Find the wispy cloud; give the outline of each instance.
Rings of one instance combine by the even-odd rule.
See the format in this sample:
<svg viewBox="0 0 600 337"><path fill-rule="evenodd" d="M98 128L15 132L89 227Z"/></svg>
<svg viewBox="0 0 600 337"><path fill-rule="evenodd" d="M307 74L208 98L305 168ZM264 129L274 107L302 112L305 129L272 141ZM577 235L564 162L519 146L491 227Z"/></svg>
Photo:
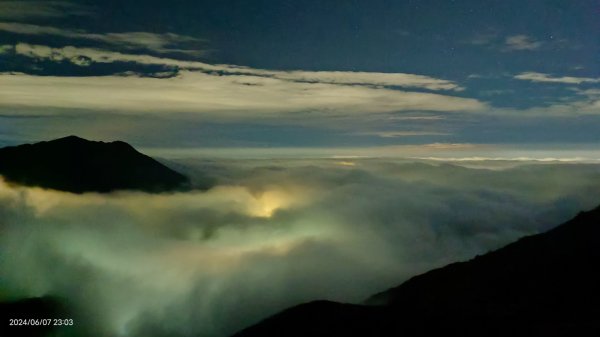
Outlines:
<svg viewBox="0 0 600 337"><path fill-rule="evenodd" d="M374 131L370 132L361 132L357 134L364 135L368 135L377 136L383 138L391 138L408 137L431 136L445 136L450 135L450 133L433 131Z"/></svg>
<svg viewBox="0 0 600 337"><path fill-rule="evenodd" d="M57 60L69 60L82 56L99 63L128 62L151 65L160 65L176 67L182 69L221 73L235 75L248 75L275 78L288 81L314 83L347 84L378 86L409 87L433 90L449 90L460 91L464 89L456 83L452 81L414 74L398 73L356 72L314 71L276 71L228 65L216 65L193 61L187 61L137 54L130 54L91 48L81 48L70 46L59 48L53 48L46 46L20 43L15 46L15 52L20 55L35 58ZM254 83L245 83L250 86Z"/></svg>
<svg viewBox="0 0 600 337"><path fill-rule="evenodd" d="M12 51L14 51L14 46L12 45L0 45L0 55L8 53Z"/></svg>
<svg viewBox="0 0 600 337"><path fill-rule="evenodd" d="M228 119L247 120L258 118L293 118L295 123L318 123L323 117L358 116L388 114L384 118L431 121L439 120L441 116L394 116L394 112L414 113L420 111L447 112L485 112L510 116L554 116L600 114L600 105L597 99L588 98L573 102L566 102L525 109L490 108L488 104L476 99L431 93L397 90L401 88L413 88L433 90L462 90L461 86L454 82L416 74L352 72L278 71L221 64L212 64L139 54L124 53L91 48L66 47L60 48L20 43L13 47L3 46L2 50L31 58L73 63L85 66L94 63L130 62L146 65L161 65L174 68L170 78L143 78L132 74L95 77L71 77L31 76L23 74L1 74L0 81L4 91L0 93L0 106L13 109L19 107L21 112L35 108L35 115L43 108L100 110L121 113L135 113L148 112L176 114L186 113L218 120ZM542 82L574 84L585 83L598 83L599 79L576 77L555 77L542 73L529 72L515 75L515 79Z"/></svg>
<svg viewBox="0 0 600 337"><path fill-rule="evenodd" d="M11 48L2 47L17 55L35 59L57 62L69 62L82 66L88 66L94 63L132 62L146 65L160 65L173 68L171 75L164 78L139 76L134 73L122 73L106 76L73 77L63 76L36 76L19 73L0 74L0 107L24 114L37 114L46 112L50 114L70 113L74 109L91 112L127 114L153 113L174 116L193 116L207 120L254 120L262 118L283 118L298 124L320 123L331 117L365 118L369 115L424 111L449 112L472 112L487 109L486 104L475 99L427 92L399 90L399 86L433 90L461 90L460 86L454 82L421 75L396 73L283 71L277 71L227 65L216 65L193 61L184 61L147 55L131 54L97 49L71 47L58 48L20 43ZM408 117L431 120L440 119L413 115ZM386 137L401 136L397 133Z"/></svg>
<svg viewBox="0 0 600 337"><path fill-rule="evenodd" d="M487 33L477 33L474 35L463 41L462 42L466 44L468 44L480 46L484 46L489 45L493 43L497 40L498 36L499 35L495 32L491 32Z"/></svg>
<svg viewBox="0 0 600 337"><path fill-rule="evenodd" d="M582 95L591 98L595 98L600 99L600 89L589 89L583 90L576 88L572 89L579 95Z"/></svg>
<svg viewBox="0 0 600 337"><path fill-rule="evenodd" d="M436 116L392 116L388 118L391 120L398 120L417 121L436 121L445 119L445 117L444 116L440 116L434 115Z"/></svg>
<svg viewBox="0 0 600 337"><path fill-rule="evenodd" d="M575 116L596 115L600 115L600 98L589 94L587 97L577 100L566 102L557 102L544 106L538 106L524 109L504 108L496 108L490 111L497 115L501 115L507 117L528 118L567 117L571 118Z"/></svg>
<svg viewBox="0 0 600 337"><path fill-rule="evenodd" d="M322 71L318 72L304 71L293 71L289 72L283 72L275 76L278 78L306 82L316 82L338 84L360 84L407 87L417 87L432 90L448 90L461 91L465 89L450 81L443 80L421 75L398 73L383 73L361 72L344 72Z"/></svg>
<svg viewBox="0 0 600 337"><path fill-rule="evenodd" d="M514 36L509 36L505 39L503 51L527 51L536 50L540 48L543 44L543 42L535 40L535 39L527 35L512 35Z"/></svg>
<svg viewBox="0 0 600 337"><path fill-rule="evenodd" d="M196 47L205 41L198 38L170 33L159 34L146 32L97 33L91 33L81 30L77 30L12 22L0 22L0 31L26 35L50 35L63 37L71 39L91 40L127 49L145 49L159 53L183 53L198 56L204 55L205 51L194 48L185 48L190 46Z"/></svg>
<svg viewBox="0 0 600 337"><path fill-rule="evenodd" d="M462 41L465 44L484 47L493 50L499 50L504 52L521 51L531 51L540 49L546 42L539 41L529 35L521 34L505 36L501 35L497 32L488 32L486 33L477 33ZM564 44L566 40L560 39L552 42L556 44Z"/></svg>
<svg viewBox="0 0 600 337"><path fill-rule="evenodd" d="M7 107L86 109L128 113L154 112L159 113L195 113L216 118L239 118L250 119L269 116L281 116L291 112L311 114L313 120L321 116L342 116L401 111L473 111L484 109L485 105L477 100L429 93L403 91L363 86L288 81L280 79L247 75L237 75L221 76L199 72L183 71L178 77L164 79L129 76L78 77L33 76L22 74L0 74L0 84L3 89L0 93L0 106Z"/></svg>
<svg viewBox="0 0 600 337"><path fill-rule="evenodd" d="M577 84L588 83L600 83L600 78L575 77L569 76L564 76L558 77L552 76L548 74L535 72L525 72L514 76L515 79L524 80L535 82L550 83Z"/></svg>

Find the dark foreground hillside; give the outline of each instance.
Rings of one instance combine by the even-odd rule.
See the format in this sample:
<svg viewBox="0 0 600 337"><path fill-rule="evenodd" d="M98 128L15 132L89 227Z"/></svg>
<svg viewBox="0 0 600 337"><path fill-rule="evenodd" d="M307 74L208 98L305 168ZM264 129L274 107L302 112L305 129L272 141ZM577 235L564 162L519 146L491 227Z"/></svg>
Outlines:
<svg viewBox="0 0 600 337"><path fill-rule="evenodd" d="M7 180L14 183L30 186L36 186L77 193L90 192L108 192L116 190L137 190L151 192L160 192L184 188L188 183L188 179L181 174L170 169L152 158L137 151L129 144L119 141L109 143L90 141L74 136L70 136L50 141L4 148L0 149L0 174Z"/></svg>
<svg viewBox="0 0 600 337"><path fill-rule="evenodd" d="M354 305L320 301L300 305L286 310L238 333L235 337L334 336L554 336L600 336L600 208L580 214L570 221L542 234L526 237L499 250L477 257L471 261L452 264L415 277L397 287L376 295L366 301L367 305Z"/></svg>

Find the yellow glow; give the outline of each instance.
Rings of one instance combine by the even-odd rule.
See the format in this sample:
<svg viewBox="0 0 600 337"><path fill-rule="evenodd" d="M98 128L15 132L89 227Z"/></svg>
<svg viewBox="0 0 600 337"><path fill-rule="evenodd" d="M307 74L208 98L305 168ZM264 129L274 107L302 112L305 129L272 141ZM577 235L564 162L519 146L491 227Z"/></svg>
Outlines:
<svg viewBox="0 0 600 337"><path fill-rule="evenodd" d="M272 217L275 212L276 211L281 208L284 208L290 205L292 200L289 196L279 191L266 191L256 198L256 202L251 205L249 213L253 216L259 217L263 217L267 218Z"/></svg>
<svg viewBox="0 0 600 337"><path fill-rule="evenodd" d="M304 203L308 198L309 192L305 189L297 187L272 187L261 192L253 193L245 186L220 186L207 191L194 191L185 193L163 194L148 194L137 192L122 192L104 195L96 193L87 193L80 195L64 192L33 187L15 186L8 184L0 177L0 199L7 199L13 202L20 200L33 209L37 216L61 213L68 209L87 207L99 207L105 205L114 205L144 219L145 226L150 227L154 224L161 225L161 218L155 218L161 211L171 209L195 209L205 207L226 211L240 212L253 217L271 218L277 210Z"/></svg>
<svg viewBox="0 0 600 337"><path fill-rule="evenodd" d="M355 166L356 164L355 162L347 161L340 161L336 162L338 165L345 166Z"/></svg>

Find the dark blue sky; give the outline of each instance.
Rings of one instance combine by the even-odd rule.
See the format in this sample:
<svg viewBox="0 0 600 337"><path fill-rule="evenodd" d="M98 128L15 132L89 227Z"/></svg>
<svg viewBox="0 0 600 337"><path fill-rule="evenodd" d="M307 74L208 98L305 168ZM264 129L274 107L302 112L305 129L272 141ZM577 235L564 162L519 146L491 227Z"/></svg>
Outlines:
<svg viewBox="0 0 600 337"><path fill-rule="evenodd" d="M0 82L6 89L0 100L0 142L10 143L74 133L107 139L117 137L147 146L360 146L439 143L550 144L597 142L600 120L600 2L594 1L277 1L112 1L49 2L0 0ZM391 78L387 74L408 74Z"/></svg>

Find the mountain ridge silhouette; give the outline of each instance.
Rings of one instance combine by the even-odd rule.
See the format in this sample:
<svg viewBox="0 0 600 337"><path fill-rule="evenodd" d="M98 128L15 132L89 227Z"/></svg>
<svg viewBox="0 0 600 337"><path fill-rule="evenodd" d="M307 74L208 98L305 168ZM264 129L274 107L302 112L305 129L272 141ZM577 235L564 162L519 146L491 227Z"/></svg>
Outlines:
<svg viewBox="0 0 600 337"><path fill-rule="evenodd" d="M184 189L190 184L187 177L169 168L152 158L139 152L127 143L122 141L106 142L91 141L72 135L49 141L0 148L0 174L9 182L27 186L34 186L76 193L93 192L107 193L117 190L136 190L150 192L160 192Z"/></svg>
<svg viewBox="0 0 600 337"><path fill-rule="evenodd" d="M575 218L544 233L524 237L504 247L467 261L454 263L416 276L398 286L372 296L363 305L316 301L289 308L237 333L235 337L353 336L516 336L600 336L600 325L597 320L600 297L600 207L590 211L579 213Z"/></svg>

